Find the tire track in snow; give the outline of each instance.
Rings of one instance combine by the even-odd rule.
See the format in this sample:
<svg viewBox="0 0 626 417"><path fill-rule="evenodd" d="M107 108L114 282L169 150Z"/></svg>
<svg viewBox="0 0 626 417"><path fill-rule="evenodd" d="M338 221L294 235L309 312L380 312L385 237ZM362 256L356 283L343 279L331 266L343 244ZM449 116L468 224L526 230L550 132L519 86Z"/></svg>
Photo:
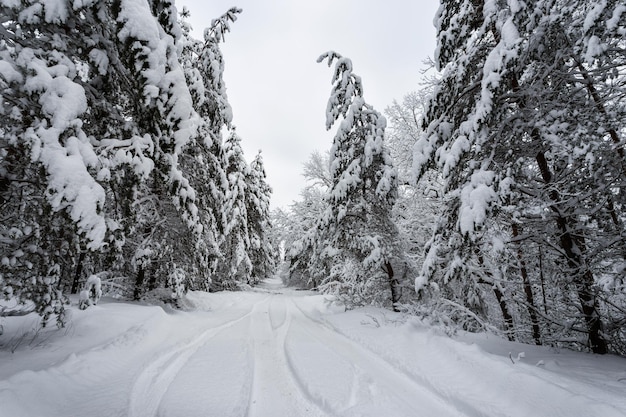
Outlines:
<svg viewBox="0 0 626 417"><path fill-rule="evenodd" d="M323 417L327 416L302 388L296 379L285 354L285 338L291 324L291 318L286 308L284 296L274 295L267 303L256 305L251 316L251 350L253 354L253 376L252 389L250 393L247 416L252 417L281 416L313 416Z"/></svg>
<svg viewBox="0 0 626 417"><path fill-rule="evenodd" d="M569 389L567 384L572 382L544 372L535 367L523 370L524 364L511 368L507 362L473 351L479 348L461 345L449 339L444 339L444 343L433 346L433 341L429 339L421 339L415 346L415 351L427 354L426 358L415 356L411 370L401 368L397 359L385 357L384 346L379 346L377 351L363 345L334 327L331 323L311 317L293 301L300 312L310 320L319 324L328 330L360 346L387 363L391 367L409 378L467 415L477 417L543 415L552 417L577 415L576 410L588 408L588 403L594 403L599 416L625 416L623 408L616 404L602 403L596 391L582 392ZM525 393L531 388L533 393L529 402L524 395L518 395L518 391ZM401 358L399 363L403 363L408 358Z"/></svg>
<svg viewBox="0 0 626 417"><path fill-rule="evenodd" d="M270 302L269 311L269 316L273 331L276 330L283 326L286 320L286 310L284 301L283 297L274 296ZM276 307L276 303L281 303L283 307Z"/></svg>
<svg viewBox="0 0 626 417"><path fill-rule="evenodd" d="M391 394L411 408L415 410L416 415L426 415L470 417L485 417L484 413L468 403L443 395L427 383L422 383L366 347L337 331L323 322L315 319L306 314L292 298L291 301L296 310L296 317L302 325L301 329L324 346L332 347L334 352L341 356L356 367L355 372L372 377L375 384L381 383L390 388ZM355 405L356 387L352 386L351 397L348 406ZM360 378L355 375L354 383L359 383ZM335 410L341 412L346 410Z"/></svg>
<svg viewBox="0 0 626 417"><path fill-rule="evenodd" d="M223 331L250 317L256 309L258 305L265 302L269 297L254 303L250 310L241 316L206 330L190 341L176 347L161 355L155 360L149 363L136 378L131 391L128 417L151 417L156 415L164 395L180 371L194 354L211 339Z"/></svg>

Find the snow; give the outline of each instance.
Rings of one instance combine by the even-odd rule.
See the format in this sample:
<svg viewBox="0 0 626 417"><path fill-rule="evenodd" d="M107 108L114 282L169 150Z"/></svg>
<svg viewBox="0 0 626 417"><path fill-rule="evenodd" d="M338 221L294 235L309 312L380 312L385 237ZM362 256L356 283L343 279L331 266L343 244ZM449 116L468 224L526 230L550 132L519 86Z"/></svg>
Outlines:
<svg viewBox="0 0 626 417"><path fill-rule="evenodd" d="M23 9L19 14L19 21L24 22L30 24L36 24L41 21L40 16L42 10L42 6L39 2L32 5Z"/></svg>
<svg viewBox="0 0 626 417"><path fill-rule="evenodd" d="M465 135L461 135L456 138L452 144L449 149L443 150L440 153L440 164L442 168L442 174L444 178L447 178L450 174L452 170L456 167L464 153L470 150L470 143Z"/></svg>
<svg viewBox="0 0 626 417"><path fill-rule="evenodd" d="M52 127L63 130L69 127L75 119L76 119L87 110L87 101L83 88L67 77L68 73L73 70L64 65L56 65L48 67L45 62L39 59L33 59L28 69L33 71L36 75L29 77L26 82L25 89L30 93L42 91L43 93L39 99L44 114L49 115L52 122Z"/></svg>
<svg viewBox="0 0 626 417"><path fill-rule="evenodd" d="M87 101L83 87L71 80L76 74L76 68L73 62L60 54L55 59L60 63L49 66L47 61L36 57L36 51L23 47L17 58L18 65L29 70L24 86L27 92L37 96L45 119L37 121L27 129L25 136L32 150L31 160L41 162L46 169L48 188L48 199L54 211L67 209L72 219L88 239L88 248L98 248L103 245L106 229L105 221L100 212L105 200L105 191L90 174L89 169L97 167L99 162L89 138L82 129L83 123L81 118L87 109ZM15 75L5 67L0 69L5 79L15 79Z"/></svg>
<svg viewBox="0 0 626 417"><path fill-rule="evenodd" d="M588 13L585 19L583 26L583 31L588 32L602 14L607 5L606 0L600 0Z"/></svg>
<svg viewBox="0 0 626 417"><path fill-rule="evenodd" d="M588 39L585 53L584 58L588 63L592 63L596 57L604 53L606 49L606 45L602 44L600 38L594 35Z"/></svg>
<svg viewBox="0 0 626 417"><path fill-rule="evenodd" d="M108 69L109 63L109 59L107 55L106 51L100 49L94 48L89 53L89 57L93 62L97 66L99 74L104 75L106 74Z"/></svg>
<svg viewBox="0 0 626 417"><path fill-rule="evenodd" d="M178 27L172 28L173 34L166 34L157 19L152 16L149 3L144 0L123 0L120 5L120 12L118 20L122 27L118 34L119 39L124 42L131 42L137 56L141 56L143 61L138 59L135 65L145 79L143 94L147 101L158 98L164 101L168 111L166 119L172 126L177 125L173 133L174 142L176 146L175 153L179 154L181 150L195 133L199 122L198 116L193 109L192 99L186 82L184 72L173 51L178 51L173 36L180 36L180 31ZM162 140L171 140L164 136ZM171 12L176 13L175 7Z"/></svg>
<svg viewBox="0 0 626 417"><path fill-rule="evenodd" d="M120 14L118 20L124 24L118 35L121 41L128 39L128 38L147 41L150 49L155 50L161 38L161 35L158 24L154 18L150 18L152 15L148 2L141 0L123 0L120 5ZM151 68L158 67L155 63L160 58L165 59L156 55L152 57Z"/></svg>
<svg viewBox="0 0 626 417"><path fill-rule="evenodd" d="M45 21L51 23L64 23L68 16L68 9L67 11L68 2L65 0L41 0L41 2L44 6L45 16Z"/></svg>
<svg viewBox="0 0 626 417"><path fill-rule="evenodd" d="M493 171L485 171L481 170L473 173L471 177L471 181L462 188L460 196L461 202L461 206L459 216L459 229L462 234L471 234L479 227L486 221L490 205L497 199L497 195L493 188L493 184L495 175Z"/></svg>
<svg viewBox="0 0 626 417"><path fill-rule="evenodd" d="M413 317L374 308L348 311L319 294L283 288L278 279L270 279L252 291L211 293L191 292L183 300L184 311L120 302L104 297L98 305L82 310L71 307L71 319L66 329L45 328L38 331L36 315L3 318L4 333L0 338L0 416L67 416L71 415L108 416L389 416L531 416L568 417L580 415L611 417L623 416L626 409L626 359L608 355L602 356L508 342L493 335L461 333L451 339Z"/></svg>
<svg viewBox="0 0 626 417"><path fill-rule="evenodd" d="M100 299L102 295L101 280L97 275L91 275L87 280L86 285L86 289L94 294L92 295L94 304L97 304Z"/></svg>
<svg viewBox="0 0 626 417"><path fill-rule="evenodd" d="M607 29L611 30L611 31L619 28L619 22L622 14L626 13L626 5L617 5L614 10L612 17L608 21L607 19L606 25ZM625 30L622 28L618 33L622 34L622 35L626 34Z"/></svg>
<svg viewBox="0 0 626 417"><path fill-rule="evenodd" d="M21 74L17 71L14 68L9 62L2 60L0 63L0 77L4 78L7 83L18 82L22 82L23 78Z"/></svg>
<svg viewBox="0 0 626 417"><path fill-rule="evenodd" d="M0 4L1 4L6 7L13 8L14 8L20 5L20 0L0 0Z"/></svg>

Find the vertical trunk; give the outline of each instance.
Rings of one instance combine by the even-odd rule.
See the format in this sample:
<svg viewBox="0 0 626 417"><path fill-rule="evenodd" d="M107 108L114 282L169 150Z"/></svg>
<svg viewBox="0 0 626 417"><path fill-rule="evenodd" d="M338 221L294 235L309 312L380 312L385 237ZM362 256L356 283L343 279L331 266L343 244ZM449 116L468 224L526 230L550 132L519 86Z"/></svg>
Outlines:
<svg viewBox="0 0 626 417"><path fill-rule="evenodd" d="M513 334L514 330L513 318L508 309L508 307L502 291L497 285L492 285L492 287L502 313L505 325L507 329L506 333L508 340L512 341L515 339Z"/></svg>
<svg viewBox="0 0 626 417"><path fill-rule="evenodd" d="M135 300L139 300L143 292L143 286L145 275L145 271L142 265L141 264L138 268L135 284L134 290L133 297Z"/></svg>
<svg viewBox="0 0 626 417"><path fill-rule="evenodd" d="M539 252L539 273L541 285L542 292L543 306L544 313L546 316L548 315L547 302L546 294L545 289L545 280L543 270L543 257L542 252L540 247Z"/></svg>
<svg viewBox="0 0 626 417"><path fill-rule="evenodd" d="M560 201L560 195L556 189L552 188L548 195L553 202L551 209L556 215L556 221L560 233L559 242L567 259L567 263L573 274L576 285L576 290L581 306L587 328L590 347L594 353L604 354L608 352L607 343L602 334L602 323L597 308L597 301L593 290L594 278L592 272L583 262L583 256L585 249L585 243L582 237L571 235L568 220L561 212L557 205ZM546 184L551 184L552 175L543 152L538 152L536 159L543 179Z"/></svg>
<svg viewBox="0 0 626 417"><path fill-rule="evenodd" d="M522 279L525 295L526 297L527 309L531 319L532 332L534 341L536 345L542 345L536 309L532 287L529 279L525 261L524 261L520 243L518 241L517 246L517 255L520 266L520 272ZM514 223L512 225L512 234L514 238L519 237L518 225Z"/></svg>
<svg viewBox="0 0 626 417"><path fill-rule="evenodd" d="M86 255L84 251L80 253L77 264L72 284L70 293L75 295L78 291L81 275L82 277L83 263Z"/></svg>
<svg viewBox="0 0 626 417"><path fill-rule="evenodd" d="M389 261L385 261L384 268L387 274L391 292L392 303L392 307L394 312L399 312L397 305L400 299L401 293L398 280L394 275L394 272L392 266Z"/></svg>

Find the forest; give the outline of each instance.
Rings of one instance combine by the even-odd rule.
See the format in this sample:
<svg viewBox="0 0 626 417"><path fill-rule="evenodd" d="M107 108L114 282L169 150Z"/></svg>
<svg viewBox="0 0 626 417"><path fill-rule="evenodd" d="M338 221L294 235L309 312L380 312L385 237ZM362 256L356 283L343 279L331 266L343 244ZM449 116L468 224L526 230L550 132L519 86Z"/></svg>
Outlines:
<svg viewBox="0 0 626 417"><path fill-rule="evenodd" d="M260 152L248 163L235 127L224 80L225 63L220 47L242 11L234 7L212 21L201 41L192 37L186 9L179 12L173 0L0 0L0 293L0 318L36 311L45 323L65 326L69 295L91 290L128 299L173 304L188 291L244 290L278 273L286 284L330 294L348 309L373 305L416 316L450 333L488 331L519 342L626 356L626 20L626 6L620 0L442 0L435 21L437 36L432 78L381 112L366 102L361 77L349 58L331 50L318 57L320 71L327 71L333 83L326 110L326 128L335 134L328 152L313 153L302 169L309 184L290 207L270 210L271 193Z"/></svg>

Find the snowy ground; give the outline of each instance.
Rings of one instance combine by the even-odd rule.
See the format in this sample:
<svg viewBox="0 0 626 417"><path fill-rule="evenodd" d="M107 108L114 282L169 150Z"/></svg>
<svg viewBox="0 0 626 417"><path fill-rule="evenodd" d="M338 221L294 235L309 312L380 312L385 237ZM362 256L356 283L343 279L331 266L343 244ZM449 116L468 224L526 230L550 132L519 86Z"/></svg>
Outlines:
<svg viewBox="0 0 626 417"><path fill-rule="evenodd" d="M196 310L167 312L159 307L120 303L104 299L101 304L83 311L73 309L71 322L67 329L35 331L36 317L4 318L4 335L0 337L0 417L111 416L149 417L240 416L410 416L441 417L448 416L599 417L626 416L626 360L618 357L590 355L505 342L493 336L463 335L453 340L443 336L412 319L378 309L366 309L348 312L327 303L321 295L285 289L276 280L269 280L255 292L189 294L188 304Z"/></svg>

